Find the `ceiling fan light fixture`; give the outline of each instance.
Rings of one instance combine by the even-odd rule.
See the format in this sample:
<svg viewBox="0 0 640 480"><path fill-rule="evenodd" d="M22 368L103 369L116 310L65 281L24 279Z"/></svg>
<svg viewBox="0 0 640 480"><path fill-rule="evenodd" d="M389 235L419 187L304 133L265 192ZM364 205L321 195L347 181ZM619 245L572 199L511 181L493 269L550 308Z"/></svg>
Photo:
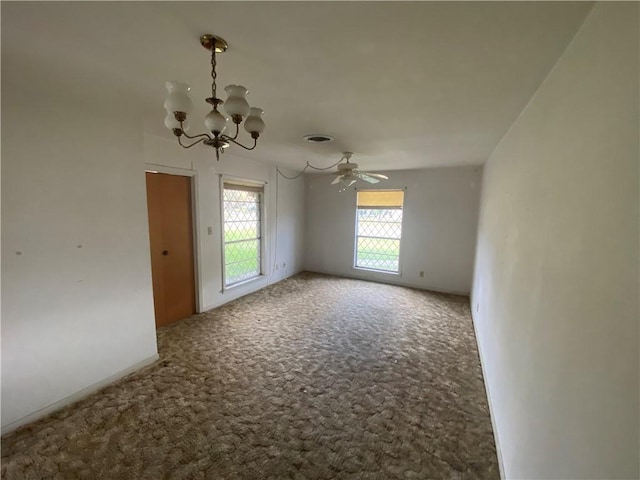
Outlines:
<svg viewBox="0 0 640 480"><path fill-rule="evenodd" d="M284 178L291 180L295 180L304 174L309 169L324 171L337 167L337 171L333 172L335 177L331 183L333 185L340 184L339 192L342 192L359 180L374 184L389 178L386 175L368 172L363 172L358 170L358 164L349 162L354 152L343 152L342 157L338 161L327 167L318 167L311 164L307 161L305 166L300 172L293 176L289 176L281 172L279 168L276 168L277 173ZM310 137L315 135L308 135L304 138Z"/></svg>
<svg viewBox="0 0 640 480"><path fill-rule="evenodd" d="M350 162L353 152L344 152L341 160L347 160L343 163L337 164L336 178L330 183L335 184L342 184L339 192L343 192L346 188L351 186L359 180L362 180L368 183L375 184L380 182L380 180L385 180L389 178L386 175L362 171L358 170L358 164Z"/></svg>
<svg viewBox="0 0 640 480"><path fill-rule="evenodd" d="M353 185L357 180L358 179L353 176L344 176L340 181L341 184L347 187Z"/></svg>

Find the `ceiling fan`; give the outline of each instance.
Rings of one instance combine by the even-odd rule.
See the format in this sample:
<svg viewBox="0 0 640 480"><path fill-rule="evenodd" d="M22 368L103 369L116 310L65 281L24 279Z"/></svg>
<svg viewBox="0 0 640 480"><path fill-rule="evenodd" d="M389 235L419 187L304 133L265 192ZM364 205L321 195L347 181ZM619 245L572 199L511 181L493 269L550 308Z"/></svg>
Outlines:
<svg viewBox="0 0 640 480"><path fill-rule="evenodd" d="M330 183L335 184L341 183L345 187L351 186L359 179L373 184L377 183L382 179L386 180L388 177L382 174L366 172L358 170L358 164L349 162L354 152L344 152L342 159L346 159L346 162L337 164L337 172L333 173L338 176Z"/></svg>

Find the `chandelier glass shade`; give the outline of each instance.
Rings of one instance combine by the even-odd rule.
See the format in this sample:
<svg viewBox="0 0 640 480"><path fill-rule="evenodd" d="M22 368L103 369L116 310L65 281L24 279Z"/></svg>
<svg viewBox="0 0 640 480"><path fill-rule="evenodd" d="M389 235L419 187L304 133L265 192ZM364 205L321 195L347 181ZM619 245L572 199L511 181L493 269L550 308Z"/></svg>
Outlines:
<svg viewBox="0 0 640 480"><path fill-rule="evenodd" d="M200 36L200 42L202 46L211 52L211 97L204 99L213 109L204 117L205 133L193 135L188 134L189 129L188 116L194 107L189 95L190 87L186 83L175 81L165 82L168 93L163 106L167 112L164 121L165 126L174 133L183 148L190 148L202 142L215 149L217 161L227 147L233 144L237 145L247 150L252 150L256 147L258 139L265 128L265 124L262 118L263 113L262 109L250 106L246 99L248 91L243 85L229 85L224 88L227 94L226 102L217 97L216 72L217 61L216 54L223 52L228 48L225 40L210 34ZM244 122L244 129L249 133L253 141L253 145L249 146L244 145L237 140L239 133L239 126ZM183 143L183 137L194 141L188 144ZM232 135L225 133L232 129L235 124L235 130ZM228 117L219 111L221 106Z"/></svg>

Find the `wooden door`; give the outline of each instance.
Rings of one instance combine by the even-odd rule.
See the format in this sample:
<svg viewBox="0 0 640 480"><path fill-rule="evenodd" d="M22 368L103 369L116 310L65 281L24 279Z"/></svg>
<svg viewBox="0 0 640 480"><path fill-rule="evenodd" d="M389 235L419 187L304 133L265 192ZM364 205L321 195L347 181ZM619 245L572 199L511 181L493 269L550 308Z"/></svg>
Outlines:
<svg viewBox="0 0 640 480"><path fill-rule="evenodd" d="M191 177L146 172L146 177L152 272L155 315L157 327L188 317L196 312L195 297L195 280L191 188Z"/></svg>

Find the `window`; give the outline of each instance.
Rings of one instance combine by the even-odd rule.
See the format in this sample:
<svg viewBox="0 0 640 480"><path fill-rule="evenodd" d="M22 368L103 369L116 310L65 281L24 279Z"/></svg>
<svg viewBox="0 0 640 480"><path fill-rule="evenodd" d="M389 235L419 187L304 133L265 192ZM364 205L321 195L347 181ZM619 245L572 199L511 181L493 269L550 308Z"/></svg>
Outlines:
<svg viewBox="0 0 640 480"><path fill-rule="evenodd" d="M261 264L262 252L262 201L264 186L238 184L225 181L223 185L224 259L224 285L228 287L259 276L262 272Z"/></svg>
<svg viewBox="0 0 640 480"><path fill-rule="evenodd" d="M400 190L366 190L357 192L357 221L356 244L356 256L355 267L380 271L398 273L403 210L404 191Z"/></svg>

